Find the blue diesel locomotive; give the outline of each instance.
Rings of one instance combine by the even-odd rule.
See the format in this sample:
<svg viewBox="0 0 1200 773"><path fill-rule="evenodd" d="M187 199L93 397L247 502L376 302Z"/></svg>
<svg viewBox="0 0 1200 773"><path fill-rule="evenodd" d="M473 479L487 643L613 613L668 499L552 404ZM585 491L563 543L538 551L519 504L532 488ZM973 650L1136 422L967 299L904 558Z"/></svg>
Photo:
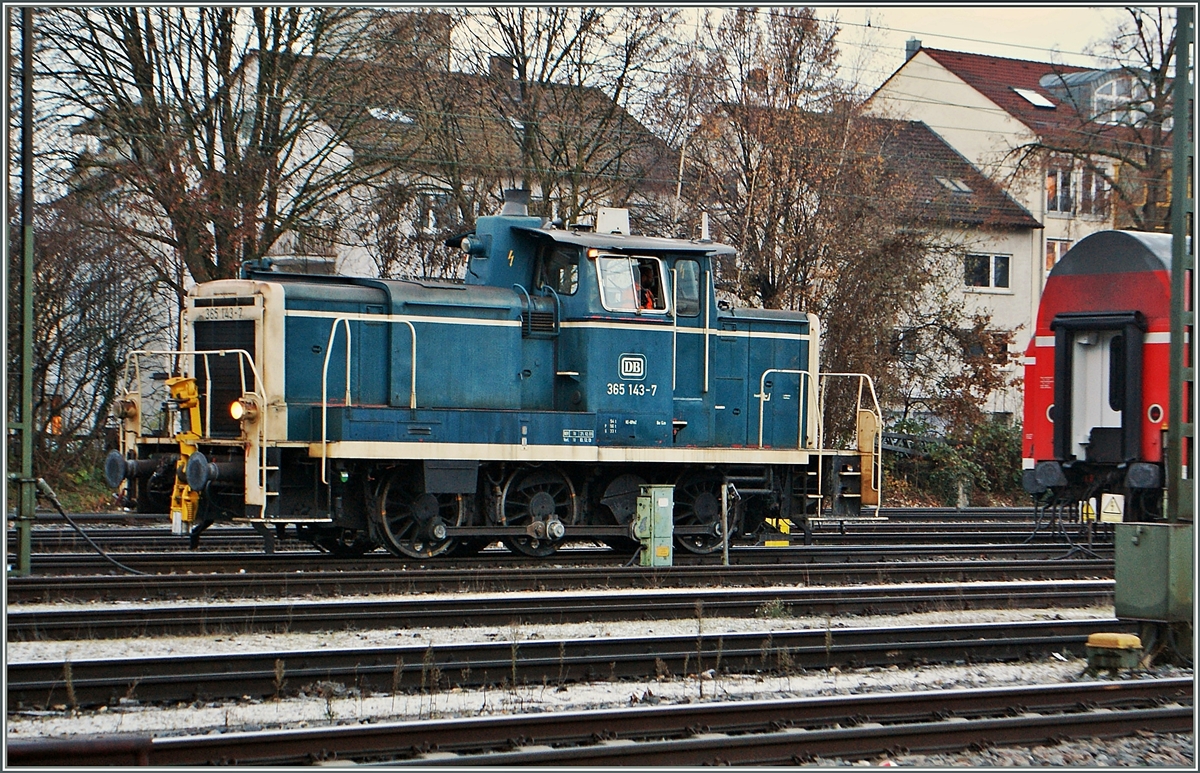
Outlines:
<svg viewBox="0 0 1200 773"><path fill-rule="evenodd" d="M694 553L712 552L724 544L723 520L732 539L761 540L802 529L828 505L847 516L879 508L880 413L870 379L860 374L822 374L818 368L819 322L812 314L726 307L713 292L713 261L733 258L733 248L710 241L632 236L626 210L601 208L593 226L564 228L527 215L527 193L511 191L500 215L480 217L474 231L446 242L466 254L465 282L394 280L286 273L248 264L241 278L203 283L191 289L183 313L181 350L133 352L118 409L121 446L106 458L107 480L144 511L170 512L175 533L191 532L193 547L204 528L216 522L250 523L271 543L291 525L299 537L335 554L353 555L382 545L397 555L420 558L478 549L497 540L527 556L548 556L566 541L599 541L632 549L631 525L641 484L673 485L675 544ZM857 439L847 451L823 448L822 394L833 377L857 382Z"/></svg>

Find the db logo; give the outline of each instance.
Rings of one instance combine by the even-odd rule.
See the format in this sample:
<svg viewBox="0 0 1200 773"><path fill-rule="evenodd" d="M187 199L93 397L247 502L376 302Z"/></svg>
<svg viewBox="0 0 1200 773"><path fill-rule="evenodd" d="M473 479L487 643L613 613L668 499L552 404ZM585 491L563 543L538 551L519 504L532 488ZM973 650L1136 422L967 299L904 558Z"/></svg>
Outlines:
<svg viewBox="0 0 1200 773"><path fill-rule="evenodd" d="M639 381L644 379L646 374L646 359L644 355L640 354L622 354L619 359L619 371L621 379Z"/></svg>

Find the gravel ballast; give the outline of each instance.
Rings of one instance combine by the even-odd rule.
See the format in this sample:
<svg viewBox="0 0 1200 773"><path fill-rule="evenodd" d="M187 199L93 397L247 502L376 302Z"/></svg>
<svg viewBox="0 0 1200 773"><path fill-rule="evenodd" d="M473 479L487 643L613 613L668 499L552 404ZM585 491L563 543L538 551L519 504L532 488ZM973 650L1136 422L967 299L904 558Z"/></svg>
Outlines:
<svg viewBox="0 0 1200 773"><path fill-rule="evenodd" d="M130 701L81 713L60 705L49 711L10 712L7 717L8 739L84 737L117 734L165 736L452 717L607 708L640 704L672 704L711 700L751 700L1068 682L1081 678L1087 662L1066 652L1036 662L879 668L810 670L786 676L704 674L656 679L473 689L444 689L417 694L360 694L352 687L331 683L310 684L300 697L152 706ZM703 634L707 638L731 632L851 627L879 627L1059 619L1111 619L1111 606L1084 609L982 610L887 616L717 618L469 628L390 629L320 633L221 635L205 637L149 637L114 640L15 642L6 646L7 661L91 659L210 652L283 651L312 649L573 638ZM1134 735L1121 739L931 755L904 755L857 761L816 759L810 766L887 765L930 767L969 766L1194 767L1194 733L1171 735ZM1154 676L1191 675L1191 671L1159 667ZM1125 672L1116 678L1135 678Z"/></svg>

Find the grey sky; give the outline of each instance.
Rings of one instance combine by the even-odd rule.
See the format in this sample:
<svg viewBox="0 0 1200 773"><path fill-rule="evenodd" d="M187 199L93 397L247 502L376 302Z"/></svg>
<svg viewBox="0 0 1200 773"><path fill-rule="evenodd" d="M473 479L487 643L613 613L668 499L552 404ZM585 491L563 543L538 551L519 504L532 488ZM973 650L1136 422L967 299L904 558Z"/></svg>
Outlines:
<svg viewBox="0 0 1200 773"><path fill-rule="evenodd" d="M928 47L1039 61L1054 61L1083 66L1105 66L1102 62L1083 54L1089 44L1106 39L1116 24L1129 16L1122 6L981 5L968 6L926 5L823 6L820 12L823 17L832 18L835 13L842 27L840 36L843 69L859 64L860 82L872 90L903 63L905 44L909 38L918 38Z"/></svg>

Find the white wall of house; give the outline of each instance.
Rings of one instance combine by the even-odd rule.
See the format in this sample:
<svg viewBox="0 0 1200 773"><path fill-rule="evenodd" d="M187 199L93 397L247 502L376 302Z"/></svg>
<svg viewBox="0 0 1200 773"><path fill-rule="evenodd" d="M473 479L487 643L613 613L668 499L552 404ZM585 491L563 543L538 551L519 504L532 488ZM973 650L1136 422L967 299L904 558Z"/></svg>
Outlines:
<svg viewBox="0 0 1200 773"><path fill-rule="evenodd" d="M946 278L947 285L962 302L966 313L990 312L994 329L1016 331L1009 349L1010 364L1005 368L1010 380L1021 376L1019 361L1033 331L1033 322L1040 293L1041 274L1038 256L1032 251L1041 239L1039 229L1023 228L1006 231L975 229L945 231L942 240L955 246L965 256L988 257L989 277L988 286L971 286L967 284L965 264L959 263L956 273ZM990 412L1020 415L1022 403L1022 389L1017 386L993 394L986 408ZM995 266L999 260L1007 263L1007 286L996 286Z"/></svg>
<svg viewBox="0 0 1200 773"><path fill-rule="evenodd" d="M927 54L919 51L871 97L867 111L883 117L922 121L956 150L992 179L997 180L1013 171L1014 165L1004 161L1009 150L1037 138L1029 128ZM1009 191L1014 198L1033 213L1029 198L1038 191L1022 191L1024 197Z"/></svg>
<svg viewBox="0 0 1200 773"><path fill-rule="evenodd" d="M1007 159L1009 151L1035 140L1036 136L1030 128L922 51L918 51L871 98L868 110L876 115L922 121L986 175L1007 189L1009 195L1045 226L1028 247L1030 254L1040 258L1040 274L1031 309L1031 319L1036 316L1037 301L1051 266L1046 266L1047 240L1053 241L1052 250L1067 246L1093 232L1111 227L1111 216L1099 216L1078 212L1054 212L1047 207L1045 171L1037 168L1015 179L1013 159ZM1079 192L1082 181L1076 169L1073 180L1073 190Z"/></svg>

